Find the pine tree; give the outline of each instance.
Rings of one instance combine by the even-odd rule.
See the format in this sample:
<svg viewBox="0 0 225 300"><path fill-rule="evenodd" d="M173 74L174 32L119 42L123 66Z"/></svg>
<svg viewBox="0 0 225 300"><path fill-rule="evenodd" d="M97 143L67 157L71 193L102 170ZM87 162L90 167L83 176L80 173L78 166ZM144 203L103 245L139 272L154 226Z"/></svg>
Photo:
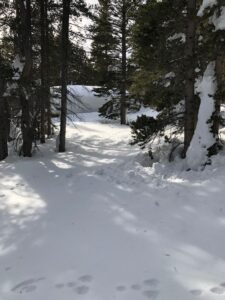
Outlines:
<svg viewBox="0 0 225 300"><path fill-rule="evenodd" d="M188 0L187 3L186 39L185 50L185 71L186 76L185 81L185 114L184 119L185 117L184 134L184 149L183 156L185 157L188 148L191 142L195 130L197 118L198 108L198 103L195 96L195 87L196 75L195 71L196 67L196 35L197 19L196 12L197 14L196 0Z"/></svg>
<svg viewBox="0 0 225 300"><path fill-rule="evenodd" d="M40 12L40 17L41 39L41 98L40 102L41 110L41 130L40 139L41 143L45 143L45 139L46 127L45 123L46 117L46 112L47 102L49 101L48 96L48 86L47 82L48 66L48 56L47 49L48 51L47 38L48 30L47 7L48 1L46 0L39 0Z"/></svg>
<svg viewBox="0 0 225 300"><path fill-rule="evenodd" d="M6 89L6 83L11 74L10 67L0 54L0 161L4 159L8 156L8 139L9 135L10 123L9 108L7 100L3 97L3 95Z"/></svg>
<svg viewBox="0 0 225 300"><path fill-rule="evenodd" d="M113 8L113 21L114 34L116 34L117 40L117 47L119 62L119 73L117 79L117 87L120 92L120 120L121 124L126 124L126 117L127 103L127 99L128 81L127 83L128 75L128 58L129 44L130 28L133 15L134 12L138 7L141 1L128 0L121 0L123 1L116 0L112 0Z"/></svg>
<svg viewBox="0 0 225 300"><path fill-rule="evenodd" d="M62 56L61 79L61 114L60 125L59 146L59 152L65 152L66 150L66 128L67 106L67 99L68 69L68 55L69 33L69 25L70 7L71 1L69 0L63 0L63 6L62 27L62 42L61 46Z"/></svg>
<svg viewBox="0 0 225 300"><path fill-rule="evenodd" d="M215 64L215 84L217 88L215 95L211 95L212 99L214 99L215 107L211 117L208 121L209 125L209 129L213 137L214 142L212 144L208 149L208 155L210 156L217 153L221 148L221 144L219 140L219 130L221 122L220 113L220 109L221 105L224 101L225 93L224 87L225 81L225 58L223 48L224 50L224 32L225 28L220 21L220 18L223 13L223 10L225 6L225 0L221 0L211 6L202 6L203 2L199 0L199 5L200 7L198 12L199 24L199 35L200 37L198 43L198 52L199 66L201 74L203 74L209 64Z"/></svg>
<svg viewBox="0 0 225 300"><path fill-rule="evenodd" d="M178 103L183 98L184 82L184 70L183 66L185 35L185 25L183 11L185 11L184 1L170 1L166 0L160 1L152 0L140 5L136 15L134 24L131 31L132 51L132 57L133 63L136 67L131 88L131 92L143 101L147 105L155 106L159 111L166 107L168 108Z"/></svg>
<svg viewBox="0 0 225 300"><path fill-rule="evenodd" d="M21 149L23 156L28 157L32 157L32 145L34 137L34 133L32 124L31 119L31 93L32 71L33 66L32 55L31 28L31 0L22 1L24 0L16 0L16 8L17 18L16 16L17 24L17 56L21 64L23 64L23 69L19 81L19 94L22 111L21 122L21 127L23 138L23 144Z"/></svg>
<svg viewBox="0 0 225 300"><path fill-rule="evenodd" d="M98 86L105 87L109 89L113 87L115 66L115 58L116 40L113 33L112 16L112 5L111 0L100 0L98 5L96 8L96 12L93 19L93 24L90 29L92 38L91 59L94 65L96 72L97 77L96 82Z"/></svg>

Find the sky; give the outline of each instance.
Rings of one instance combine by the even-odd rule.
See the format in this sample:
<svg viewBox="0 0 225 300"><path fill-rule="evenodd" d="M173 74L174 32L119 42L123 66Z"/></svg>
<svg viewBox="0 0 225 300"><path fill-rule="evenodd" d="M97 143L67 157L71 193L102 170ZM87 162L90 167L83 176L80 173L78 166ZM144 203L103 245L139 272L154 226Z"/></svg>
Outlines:
<svg viewBox="0 0 225 300"><path fill-rule="evenodd" d="M90 51L91 45L91 40L87 40L84 44L84 47L86 51ZM85 26L90 24L90 20L86 18L83 18L81 22L82 26ZM85 0L85 2L89 5L94 5L98 3L98 0Z"/></svg>

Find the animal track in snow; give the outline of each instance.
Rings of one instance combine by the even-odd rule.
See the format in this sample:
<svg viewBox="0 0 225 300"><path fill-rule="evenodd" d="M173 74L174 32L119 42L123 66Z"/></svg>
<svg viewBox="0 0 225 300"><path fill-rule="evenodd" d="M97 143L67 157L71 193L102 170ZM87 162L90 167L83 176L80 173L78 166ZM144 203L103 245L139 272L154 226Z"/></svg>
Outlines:
<svg viewBox="0 0 225 300"><path fill-rule="evenodd" d="M68 282L67 285L67 287L72 288L76 286L78 284L75 282Z"/></svg>
<svg viewBox="0 0 225 300"><path fill-rule="evenodd" d="M39 277L41 278L33 278L23 281L19 283L11 289L11 291L20 294L25 293L29 293L35 291L37 288L36 283L45 279L44 277Z"/></svg>
<svg viewBox="0 0 225 300"><path fill-rule="evenodd" d="M137 284L132 284L131 287L132 290L137 290L135 291L141 290L141 285Z"/></svg>
<svg viewBox="0 0 225 300"><path fill-rule="evenodd" d="M120 292L122 292L126 290L126 287L122 285L120 285L116 287L116 290Z"/></svg>
<svg viewBox="0 0 225 300"><path fill-rule="evenodd" d="M159 281L158 279L154 278L149 278L151 279L147 279L143 281L143 284L148 285L146 286L157 287L158 286L160 282Z"/></svg>
<svg viewBox="0 0 225 300"><path fill-rule="evenodd" d="M80 295L83 295L88 293L90 289L88 286L84 285L80 286L77 286L79 287L75 288L76 293Z"/></svg>
<svg viewBox="0 0 225 300"><path fill-rule="evenodd" d="M200 296L202 294L202 290L196 289L192 290L190 290L190 293L194 296Z"/></svg>
<svg viewBox="0 0 225 300"><path fill-rule="evenodd" d="M57 289L61 289L64 288L65 285L62 283L57 283L59 284L55 284L55 286Z"/></svg>
<svg viewBox="0 0 225 300"><path fill-rule="evenodd" d="M159 291L153 290L146 290L145 292L144 290L142 294L147 298L151 300L153 300L157 299L157 298L159 295Z"/></svg>
<svg viewBox="0 0 225 300"><path fill-rule="evenodd" d="M225 293L225 288L221 286L217 286L219 287L214 287L209 290L214 294L221 295Z"/></svg>
<svg viewBox="0 0 225 300"><path fill-rule="evenodd" d="M78 278L78 280L84 283L87 283L92 281L93 279L93 277L91 275L87 274L88 275L84 275Z"/></svg>

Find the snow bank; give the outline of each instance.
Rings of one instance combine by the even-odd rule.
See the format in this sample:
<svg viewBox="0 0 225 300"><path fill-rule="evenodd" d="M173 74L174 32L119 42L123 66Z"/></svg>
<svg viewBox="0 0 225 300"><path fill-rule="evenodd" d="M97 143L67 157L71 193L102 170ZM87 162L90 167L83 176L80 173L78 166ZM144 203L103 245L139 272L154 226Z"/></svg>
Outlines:
<svg viewBox="0 0 225 300"><path fill-rule="evenodd" d="M94 90L96 88L95 86L75 85L69 85L67 86L68 92L68 114L75 113L73 114L82 113L97 112L100 107L108 101L108 97L101 97L97 96L97 92L96 94ZM52 90L55 95L53 95L53 103L56 108L59 109L60 105L60 87L53 87Z"/></svg>
<svg viewBox="0 0 225 300"><path fill-rule="evenodd" d="M219 16L218 17L216 12L215 12L211 20L215 27L216 32L218 30L224 30L225 28L225 7L222 7L221 11Z"/></svg>
<svg viewBox="0 0 225 300"><path fill-rule="evenodd" d="M207 159L208 150L207 149L215 143L214 139L209 127L210 126L209 121L215 109L215 105L213 97L216 91L217 86L215 76L215 62L209 63L205 72L202 79L197 82L197 86L196 90L199 94L201 101L199 109L198 120L195 132L189 148L187 152L187 160L188 166L192 169L197 169L201 165L205 163Z"/></svg>
<svg viewBox="0 0 225 300"><path fill-rule="evenodd" d="M203 0L202 5L201 5L197 14L197 16L202 17L204 13L204 11L208 8L210 8L217 4L217 0Z"/></svg>
<svg viewBox="0 0 225 300"><path fill-rule="evenodd" d="M68 125L67 131L68 153L57 153L51 150L55 147L54 140L48 140L45 145L39 145L39 150L33 158L9 158L4 162L0 162L0 300L142 300L189 300L200 299L209 300L224 299L224 272L225 268L224 247L225 204L224 200L225 164L224 156L215 156L213 160L218 159L218 166L209 166L202 172L184 172L180 175L177 170L170 174L167 166L156 164L152 168L146 167L137 162L138 146L130 147L129 142L130 127L116 124L88 123L77 122L76 127Z"/></svg>
<svg viewBox="0 0 225 300"><path fill-rule="evenodd" d="M142 106L138 112L133 113L129 113L127 116L127 121L129 122L136 121L137 117L139 117L143 115L145 115L151 117L156 118L159 113L155 110L150 108L151 107L146 107Z"/></svg>

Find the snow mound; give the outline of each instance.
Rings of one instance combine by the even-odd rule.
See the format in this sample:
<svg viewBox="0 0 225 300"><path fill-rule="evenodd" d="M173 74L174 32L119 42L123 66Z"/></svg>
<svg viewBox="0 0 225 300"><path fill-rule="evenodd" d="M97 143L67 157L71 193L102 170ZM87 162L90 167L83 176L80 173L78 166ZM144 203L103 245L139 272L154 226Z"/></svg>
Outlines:
<svg viewBox="0 0 225 300"><path fill-rule="evenodd" d="M130 122L134 121L139 117L143 115L144 115L155 118L157 117L159 113L155 110L149 107L146 107L142 106L139 111L133 113L129 113L127 116L127 121Z"/></svg>
<svg viewBox="0 0 225 300"><path fill-rule="evenodd" d="M212 18L212 20L211 20L215 27L216 32L217 31L220 30L224 30L225 28L225 7L222 7L221 11L219 16L217 16L216 11L214 14Z"/></svg>
<svg viewBox="0 0 225 300"><path fill-rule="evenodd" d="M203 16L206 9L209 8L210 8L217 4L217 0L203 0L202 5L201 5L197 14L197 16L201 17Z"/></svg>
<svg viewBox="0 0 225 300"><path fill-rule="evenodd" d="M107 97L100 96L99 97L95 91L96 86L74 85L69 85L67 86L68 94L68 101L67 106L68 110L68 114L87 113L93 112L97 112L101 106L107 102L108 101ZM60 95L61 94L60 87L52 87L52 91L53 105L59 112L61 102Z"/></svg>
<svg viewBox="0 0 225 300"><path fill-rule="evenodd" d="M215 109L215 105L213 96L216 92L217 86L215 76L215 62L209 63L205 72L202 79L200 79L197 83L196 91L198 92L201 99L198 116L198 121L196 127L195 132L188 150L187 153L187 162L188 166L192 169L196 169L200 166L206 162L207 158L208 151L207 149L215 143L214 138L209 128L209 121Z"/></svg>

